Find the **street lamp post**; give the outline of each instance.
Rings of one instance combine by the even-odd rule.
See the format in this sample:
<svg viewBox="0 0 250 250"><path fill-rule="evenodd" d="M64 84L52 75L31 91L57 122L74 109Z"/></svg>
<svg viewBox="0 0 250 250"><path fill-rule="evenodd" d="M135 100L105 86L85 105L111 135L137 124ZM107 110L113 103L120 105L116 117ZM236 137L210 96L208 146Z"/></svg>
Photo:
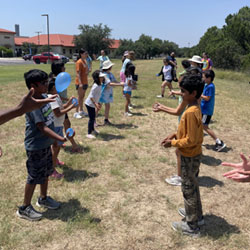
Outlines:
<svg viewBox="0 0 250 250"><path fill-rule="evenodd" d="M49 35L49 15L47 14L43 14L40 16L46 16L47 18L47 27L48 41L48 63L50 60L50 50Z"/></svg>

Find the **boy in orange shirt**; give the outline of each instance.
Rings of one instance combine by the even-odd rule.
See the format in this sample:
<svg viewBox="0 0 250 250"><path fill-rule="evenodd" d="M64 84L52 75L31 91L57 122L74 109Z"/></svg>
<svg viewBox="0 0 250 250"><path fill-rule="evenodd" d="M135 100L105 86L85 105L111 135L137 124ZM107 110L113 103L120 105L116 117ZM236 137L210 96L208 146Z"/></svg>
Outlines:
<svg viewBox="0 0 250 250"><path fill-rule="evenodd" d="M202 117L200 108L198 101L202 93L204 85L199 75L192 75L186 74L180 82L180 86L183 99L188 105L180 121L177 132L170 135L163 140L162 145L165 147L177 147L181 155L181 167L182 189L184 200L184 204L185 208L179 208L179 214L185 218L185 221L177 222L172 222L172 228L176 231L180 231L184 234L196 237L201 235L199 226L204 224L204 220L202 214L202 208L199 189L198 180L199 168L201 160L203 136L203 132Z"/></svg>

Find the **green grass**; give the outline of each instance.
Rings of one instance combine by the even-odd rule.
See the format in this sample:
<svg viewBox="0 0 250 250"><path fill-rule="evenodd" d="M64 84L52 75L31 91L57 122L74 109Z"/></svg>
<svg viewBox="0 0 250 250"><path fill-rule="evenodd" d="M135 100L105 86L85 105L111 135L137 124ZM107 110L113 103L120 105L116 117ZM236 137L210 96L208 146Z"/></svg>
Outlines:
<svg viewBox="0 0 250 250"><path fill-rule="evenodd" d="M249 153L250 135L249 112L249 99L250 89L248 76L242 73L236 72L215 70L216 102L215 111L211 128L227 143L227 151L218 153L210 149L214 142L209 136L204 137L203 162L200 169L201 195L206 224L202 229L202 238L194 240L171 231L170 222L181 220L176 209L184 204L180 188L167 185L164 181L165 178L176 173L176 161L174 148L164 149L160 147L160 141L170 133L176 130L178 125L177 118L163 113L153 113L151 107L160 91L161 79L154 76L159 71L162 64L161 60L137 61L136 70L139 75L138 90L133 91L132 103L137 106L133 111L135 115L127 118L123 117L125 103L121 88L114 88L114 102L111 106L110 119L116 126L98 128L100 135L96 140L86 140L88 118L77 120L72 118L73 110L69 114L72 125L76 132L75 138L85 151L81 154L71 154L69 143L65 150L61 150L59 158L67 164L58 170L65 174L63 181L49 181L49 194L63 204L59 211L39 210L44 212L43 220L33 223L17 218L15 214L18 205L22 204L26 174L26 156L23 143L25 127L25 117L16 118L0 127L0 143L4 153L0 161L0 249L142 249L250 249L248 216L250 204L248 197L249 185L234 183L222 177L222 173L230 169L219 164L223 161L239 162L239 152ZM0 89L1 109L16 105L27 90L23 77L24 72L37 67L50 73L50 65L34 65L0 66ZM72 75L72 83L69 88L69 95L76 95L74 84L74 64L66 64L66 71ZM165 98L160 100L163 104L173 107L177 107L177 100ZM120 60L114 60L113 74L118 78L121 65ZM35 204L39 192L38 186L31 203ZM104 118L102 109L97 120L101 124ZM98 69L100 64L94 61L93 68ZM88 82L92 85L91 76Z"/></svg>

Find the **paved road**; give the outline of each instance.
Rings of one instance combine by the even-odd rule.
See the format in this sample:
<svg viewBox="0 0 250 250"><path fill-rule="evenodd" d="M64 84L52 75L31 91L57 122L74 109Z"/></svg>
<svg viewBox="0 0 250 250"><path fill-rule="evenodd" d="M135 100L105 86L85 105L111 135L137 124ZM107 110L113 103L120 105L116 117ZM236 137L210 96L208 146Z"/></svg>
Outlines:
<svg viewBox="0 0 250 250"><path fill-rule="evenodd" d="M26 61L21 58L0 58L0 65L13 65L28 64L34 64L34 63L31 59L31 61L28 60Z"/></svg>

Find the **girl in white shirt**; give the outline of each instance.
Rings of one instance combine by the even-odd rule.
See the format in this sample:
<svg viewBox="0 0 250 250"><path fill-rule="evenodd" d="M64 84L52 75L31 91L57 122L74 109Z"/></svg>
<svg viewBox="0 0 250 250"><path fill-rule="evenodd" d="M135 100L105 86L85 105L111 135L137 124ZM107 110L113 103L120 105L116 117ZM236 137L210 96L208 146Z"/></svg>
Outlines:
<svg viewBox="0 0 250 250"><path fill-rule="evenodd" d="M94 82L94 83L88 96L86 100L85 101L85 105L87 109L89 117L88 128L88 133L86 136L87 138L92 139L97 138L94 136L98 134L99 133L95 130L94 126L96 114L96 110L98 113L99 109L100 111L101 105L99 102L100 97L101 95L102 87L101 85L104 80L105 74L101 72L99 71L101 70L96 70L92 75ZM91 134L94 133L95 135Z"/></svg>

